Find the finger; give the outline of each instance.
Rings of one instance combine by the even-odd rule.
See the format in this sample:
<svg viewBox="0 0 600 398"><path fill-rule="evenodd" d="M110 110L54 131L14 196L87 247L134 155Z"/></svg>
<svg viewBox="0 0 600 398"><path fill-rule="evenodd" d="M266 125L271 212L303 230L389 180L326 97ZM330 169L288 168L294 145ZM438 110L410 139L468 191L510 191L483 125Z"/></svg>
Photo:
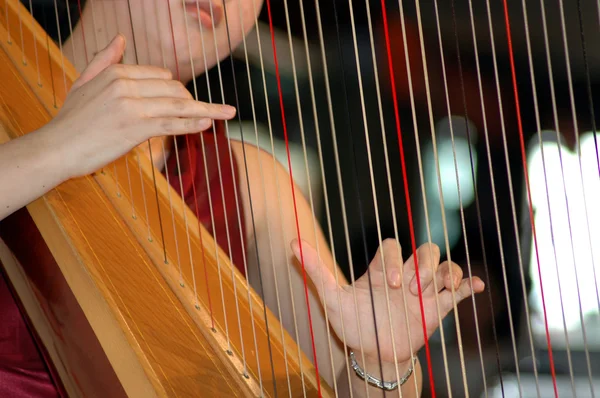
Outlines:
<svg viewBox="0 0 600 398"><path fill-rule="evenodd" d="M193 99L190 93L181 82L173 80L158 78L136 79L132 79L125 77L116 79L101 88L108 96L115 98L119 97L122 98L170 98Z"/></svg>
<svg viewBox="0 0 600 398"><path fill-rule="evenodd" d="M455 263L452 263L452 268L450 267L450 263L446 261L440 265L436 273L436 283L438 292L445 288L451 290L452 288L457 289L459 286L463 277L463 272L460 266Z"/></svg>
<svg viewBox="0 0 600 398"><path fill-rule="evenodd" d="M403 262L402 255L402 250L399 242L393 239L387 239L382 242L369 268L373 271L378 271L383 272L385 269L387 283L393 287L401 287L402 269Z"/></svg>
<svg viewBox="0 0 600 398"><path fill-rule="evenodd" d="M172 98L143 98L135 100L136 104L144 110L144 113L150 117L183 117L206 118L221 120L231 119L235 115L236 111L233 107L227 105L211 104L190 99L189 100Z"/></svg>
<svg viewBox="0 0 600 398"><path fill-rule="evenodd" d="M316 287L322 300L325 301L325 297L327 297L327 292L334 291L339 287L331 270L322 262L317 253L310 244L303 240L301 242L302 246L300 247L299 240L295 239L291 243L291 249L298 261L302 263L306 272ZM321 282L323 285L323 289L321 289Z"/></svg>
<svg viewBox="0 0 600 398"><path fill-rule="evenodd" d="M146 119L146 124L143 129L139 129L144 132L146 136L144 139L160 136L171 135L179 135L195 133L203 131L211 127L212 125L212 120L205 118L188 118L166 117L164 118L150 118Z"/></svg>
<svg viewBox="0 0 600 398"><path fill-rule="evenodd" d="M419 269L420 288L422 292L425 292L431 284L435 272L439 263L440 257L440 251L438 246L434 244L423 244L417 251L417 262ZM414 255L406 262L409 269L415 270L415 274L410 281L409 288L414 295L418 295L419 291L419 287L417 279L415 264Z"/></svg>
<svg viewBox="0 0 600 398"><path fill-rule="evenodd" d="M107 81L113 81L119 79L132 79L136 80L141 79L157 79L172 80L173 78L171 71L167 69L155 66L147 65L137 65L113 64L103 70L102 73Z"/></svg>
<svg viewBox="0 0 600 398"><path fill-rule="evenodd" d="M119 63L123 55L125 48L125 38L119 34L110 42L108 46L101 51L97 53L90 63L75 82L72 87L72 90L75 90L94 78L103 71L110 66Z"/></svg>
<svg viewBox="0 0 600 398"><path fill-rule="evenodd" d="M458 288L454 292L454 297L451 290L446 290L439 294L440 310L444 316L454 308L454 303L458 304L473 293L480 293L484 290L485 286L482 280L477 277L473 277L472 280L466 279L462 280Z"/></svg>

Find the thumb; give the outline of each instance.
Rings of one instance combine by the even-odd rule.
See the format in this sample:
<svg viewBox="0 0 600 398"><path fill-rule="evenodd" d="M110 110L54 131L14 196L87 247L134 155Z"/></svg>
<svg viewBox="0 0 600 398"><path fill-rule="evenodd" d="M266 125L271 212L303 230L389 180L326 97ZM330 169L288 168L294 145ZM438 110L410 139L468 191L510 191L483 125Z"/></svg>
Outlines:
<svg viewBox="0 0 600 398"><path fill-rule="evenodd" d="M119 33L104 49L99 52L95 56L73 85L72 90L74 90L82 86L94 78L109 66L119 63L122 58L125 48L125 37Z"/></svg>
<svg viewBox="0 0 600 398"><path fill-rule="evenodd" d="M317 288L319 295L323 301L325 301L323 295L328 292L334 291L339 287L332 272L320 259L317 252L310 244L303 240L301 242L295 239L291 242L291 248L297 260L303 265L306 272Z"/></svg>

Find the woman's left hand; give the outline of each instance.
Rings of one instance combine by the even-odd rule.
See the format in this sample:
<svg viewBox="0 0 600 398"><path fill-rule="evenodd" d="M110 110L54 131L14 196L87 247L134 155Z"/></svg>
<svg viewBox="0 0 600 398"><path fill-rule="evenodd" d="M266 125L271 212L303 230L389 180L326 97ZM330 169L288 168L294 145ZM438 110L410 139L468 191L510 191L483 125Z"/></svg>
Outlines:
<svg viewBox="0 0 600 398"><path fill-rule="evenodd" d="M348 348L358 353L362 351L369 363L378 362L378 343L382 361L389 363L404 363L411 360L411 354L416 353L424 344L421 307L416 277L414 255L403 263L400 245L394 240L388 238L382 245L369 266L371 282L369 287L368 273L364 274L351 285L339 285L331 270L327 268L319 258L316 251L306 242L302 240L302 248L305 270L314 284L327 310L331 327L340 339L344 339ZM428 337L439 327L439 320L444 318L458 303L470 296L472 292L479 293L484 290L484 284L480 278L462 279L463 271L457 264L445 262L440 264L440 252L438 246L426 243L417 250L418 266L420 274L424 318ZM299 243L295 240L292 244L292 249L297 259L301 261ZM377 337L374 326L373 305L375 310L377 325ZM409 346L408 332L410 332L412 347ZM436 298L439 302L439 319ZM394 345L396 354L394 358Z"/></svg>

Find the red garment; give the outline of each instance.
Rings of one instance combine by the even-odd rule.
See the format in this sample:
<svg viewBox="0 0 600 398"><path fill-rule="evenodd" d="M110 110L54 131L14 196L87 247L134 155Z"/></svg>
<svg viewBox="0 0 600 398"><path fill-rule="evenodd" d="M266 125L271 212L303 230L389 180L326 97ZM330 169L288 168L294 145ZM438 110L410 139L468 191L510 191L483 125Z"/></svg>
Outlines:
<svg viewBox="0 0 600 398"><path fill-rule="evenodd" d="M236 159L229 156L229 148L227 139L223 133L222 125L218 125L217 133L204 132L204 157L199 133L177 139L184 200L197 215L200 221L216 239L221 248L228 254L227 231L224 224L228 224L233 263L243 272L242 257L244 248L241 237L245 235L243 220L244 216L238 191L239 216L242 221L241 230L239 225L234 190L234 181L238 181ZM27 327L26 319L12 295L3 272L0 272L0 397L15 398L53 398L66 395L54 382L49 371L43 348L36 345L35 336ZM14 233L14 227L8 228L12 221L27 210L21 209L3 222L6 228L0 228L0 236L11 249L19 244L9 237ZM167 163L170 183L180 194L180 181L176 158L174 152ZM209 205L209 191L209 186L216 232L213 231ZM18 259L22 250L13 250ZM225 199L224 204L221 195L222 185ZM218 159L220 163L221 174L219 177Z"/></svg>

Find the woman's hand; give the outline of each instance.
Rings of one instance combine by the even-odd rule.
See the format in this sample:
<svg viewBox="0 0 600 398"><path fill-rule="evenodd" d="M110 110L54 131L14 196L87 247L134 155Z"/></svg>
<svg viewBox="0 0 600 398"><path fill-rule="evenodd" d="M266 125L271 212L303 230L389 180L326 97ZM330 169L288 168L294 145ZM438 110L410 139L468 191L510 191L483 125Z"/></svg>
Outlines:
<svg viewBox="0 0 600 398"><path fill-rule="evenodd" d="M125 39L119 35L102 51L96 56L74 84L59 114L48 124L39 131L49 151L55 151L64 169L64 179L89 174L125 154L139 144L152 137L193 133L208 129L211 125L211 119L223 120L233 118L236 109L228 106L210 104L194 101L189 93L181 83L173 80L170 71L158 67L119 65L125 46Z"/></svg>
<svg viewBox="0 0 600 398"><path fill-rule="evenodd" d="M411 359L411 349L407 332L410 331L412 353L416 353L424 344L421 312L416 277L414 256L410 257L408 261L403 262L401 248L395 240L387 239L382 245L369 267L372 286L370 290L367 272L351 285L342 286L337 283L333 274L320 260L315 250L306 242L302 242L305 269L314 284L328 312L329 321L337 336L342 339L342 318L347 347L356 352L357 361L361 362L360 351L365 355L367 363L379 363L371 300L373 296L377 325L378 338L382 362L392 364L396 360L399 364L406 365ZM472 288L475 293L483 292L484 283L476 276L472 280L462 279L462 270L458 265L445 262L439 265L440 253L437 246L427 244L420 247L417 251L423 301L424 313L428 337L439 327L436 297L438 297L440 314L442 319L453 309L454 301L458 303L471 295ZM300 262L300 252L298 241L294 241L291 247ZM396 354L395 358L390 330L390 316L392 323ZM387 284L389 303L386 297L385 284ZM379 374L379 369L369 369L375 374ZM362 346L359 338L359 326L362 339ZM408 312L405 311L404 299L406 301ZM435 277L437 292L434 286ZM454 284L454 295L451 291ZM385 260L385 275L383 264Z"/></svg>

